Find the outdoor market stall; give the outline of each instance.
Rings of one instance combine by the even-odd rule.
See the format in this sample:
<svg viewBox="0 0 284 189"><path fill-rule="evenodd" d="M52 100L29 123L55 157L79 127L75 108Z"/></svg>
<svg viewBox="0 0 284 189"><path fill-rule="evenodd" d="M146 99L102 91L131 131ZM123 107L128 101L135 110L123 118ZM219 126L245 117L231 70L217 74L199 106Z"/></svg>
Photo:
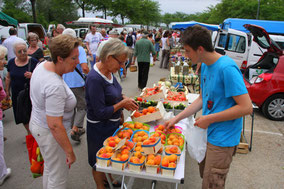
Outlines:
<svg viewBox="0 0 284 189"><path fill-rule="evenodd" d="M161 181L175 183L175 189L179 184L183 184L184 180L185 157L186 149L186 140L184 135L188 127L193 125L194 120L193 116L182 120L175 125L175 127L167 130L165 129L164 122L183 110L175 112L175 108L182 105L184 109L189 103L187 98L188 92L186 89L180 89L180 92L176 92L174 86L168 87L163 82L150 88L145 88L139 97L135 98L141 109L133 112L123 125L123 127L115 132L112 137L107 138L104 143L104 147L100 149L97 155L97 162L94 168L97 171L108 173L117 174L122 176L122 188L126 186L124 181L126 176L131 176L130 183L133 183L133 178L140 178L154 180L151 184L155 185L156 181ZM173 111L166 109L166 104L172 105ZM168 158L171 160L169 165L163 162ZM139 153L146 157L138 157ZM152 163L150 157L155 158ZM195 97L189 95L190 99ZM106 152L110 153L108 158ZM143 104L146 100L148 104ZM136 157L141 158L140 161ZM107 178L110 184L110 179Z"/></svg>
<svg viewBox="0 0 284 189"><path fill-rule="evenodd" d="M181 154L178 162L173 176L163 175L159 172L158 174L150 173L146 172L146 171L145 167L141 172L135 172L131 170L130 171L128 166L123 170L119 170L115 169L111 166L107 167L103 167L95 164L94 169L97 171L114 174L121 175L122 177L122 184L121 188L126 188L125 179L126 176L132 177L129 179L133 179L128 183L132 183L134 178L140 178L150 180L161 181L166 182L175 183L175 188L178 188L178 184L182 184L184 183L184 179L185 159L186 148L185 146ZM189 124L193 124L193 120L187 118L183 120L182 120L178 123L175 125L180 127L185 131ZM150 132L154 132L154 127L157 123L156 122L152 122L148 124L150 124L151 128L150 127ZM109 183L111 183L109 177L108 179ZM155 182L152 182L153 186L155 185ZM132 119L128 118L128 122ZM132 187L128 185L129 189L130 188ZM111 188L113 187L110 184Z"/></svg>

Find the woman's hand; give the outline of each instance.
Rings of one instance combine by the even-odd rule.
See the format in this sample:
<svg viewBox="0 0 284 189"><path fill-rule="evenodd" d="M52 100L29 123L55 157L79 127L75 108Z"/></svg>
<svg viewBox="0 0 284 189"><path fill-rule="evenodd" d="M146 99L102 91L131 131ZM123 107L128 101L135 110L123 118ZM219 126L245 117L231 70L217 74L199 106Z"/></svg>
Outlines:
<svg viewBox="0 0 284 189"><path fill-rule="evenodd" d="M127 97L124 97L123 102L123 108L128 109L126 110L131 111L138 110L139 106L138 105L135 101L135 100L132 99Z"/></svg>
<svg viewBox="0 0 284 189"><path fill-rule="evenodd" d="M70 168L72 164L76 161L76 157L73 151L69 153L66 153L66 162L68 166L69 164L69 168Z"/></svg>
<svg viewBox="0 0 284 189"><path fill-rule="evenodd" d="M31 78L32 74L32 72L30 72L26 71L24 75L26 78Z"/></svg>

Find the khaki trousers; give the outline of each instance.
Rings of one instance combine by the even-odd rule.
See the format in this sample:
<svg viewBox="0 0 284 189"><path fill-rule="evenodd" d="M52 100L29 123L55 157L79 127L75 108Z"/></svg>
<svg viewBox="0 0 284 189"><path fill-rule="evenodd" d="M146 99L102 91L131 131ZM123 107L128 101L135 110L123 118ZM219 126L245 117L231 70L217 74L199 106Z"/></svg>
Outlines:
<svg viewBox="0 0 284 189"><path fill-rule="evenodd" d="M202 189L224 189L225 187L225 183L227 175L229 171L230 165L231 164L233 155L235 155L236 151L236 146L232 147L223 147L215 146L209 143L207 143L207 149L205 158L199 165L200 175L203 180L202 185Z"/></svg>

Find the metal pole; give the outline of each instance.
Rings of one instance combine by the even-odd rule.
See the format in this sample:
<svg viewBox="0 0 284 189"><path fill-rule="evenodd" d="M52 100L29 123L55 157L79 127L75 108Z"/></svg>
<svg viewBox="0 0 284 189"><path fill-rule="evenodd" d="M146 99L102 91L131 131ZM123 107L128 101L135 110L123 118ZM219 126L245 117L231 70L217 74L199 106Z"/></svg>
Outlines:
<svg viewBox="0 0 284 189"><path fill-rule="evenodd" d="M259 14L260 4L260 0L258 0L258 4L257 11L256 19L259 19Z"/></svg>

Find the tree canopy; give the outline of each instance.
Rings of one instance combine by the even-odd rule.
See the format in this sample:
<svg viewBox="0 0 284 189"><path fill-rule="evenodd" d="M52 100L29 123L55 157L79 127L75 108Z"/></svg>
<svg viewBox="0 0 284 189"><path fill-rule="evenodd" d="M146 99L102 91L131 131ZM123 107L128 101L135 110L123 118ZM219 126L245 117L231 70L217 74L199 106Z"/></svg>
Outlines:
<svg viewBox="0 0 284 189"><path fill-rule="evenodd" d="M156 0L3 0L1 3L1 11L18 20L20 22L37 22L46 27L51 23L60 23L64 24L67 21L75 20L79 17L78 10L81 9L83 15L85 15L85 11L102 11L105 18L108 16L112 16L115 21L121 20L122 24L124 24L126 18L130 23L135 24L152 25L157 26L161 23L168 25L172 22L189 21L195 20L195 21L213 24L217 24L222 23L225 18L237 18L256 19L258 4L258 0L220 0L220 2L214 6L209 6L205 11L192 14L182 13L184 12L166 13L161 16L160 5ZM259 19L266 20L275 20L284 21L284 14L282 13L284 9L284 0L260 0L259 15Z"/></svg>

